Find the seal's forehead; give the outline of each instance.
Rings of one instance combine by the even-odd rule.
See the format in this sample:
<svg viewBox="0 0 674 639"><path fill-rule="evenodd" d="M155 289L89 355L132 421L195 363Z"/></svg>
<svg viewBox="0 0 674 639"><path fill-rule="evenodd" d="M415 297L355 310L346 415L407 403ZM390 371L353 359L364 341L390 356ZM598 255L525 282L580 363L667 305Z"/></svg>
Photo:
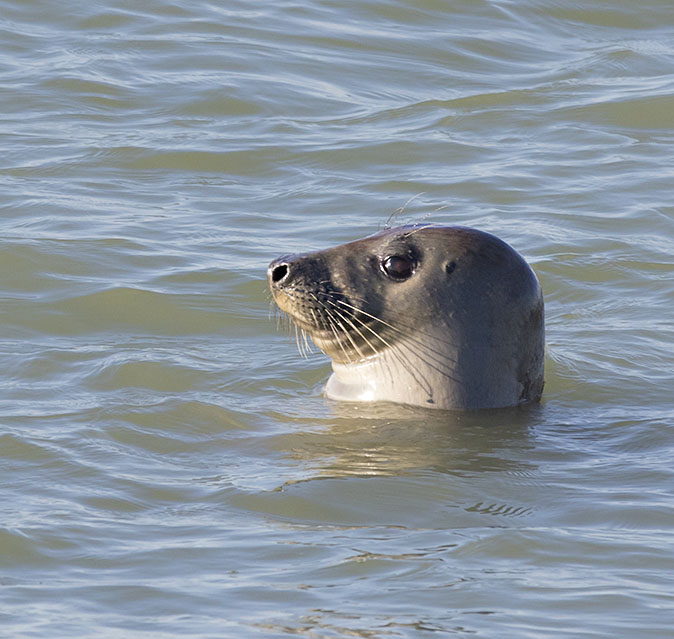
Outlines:
<svg viewBox="0 0 674 639"><path fill-rule="evenodd" d="M515 266L523 261L517 252L505 242L497 237L481 230L462 226L407 225L387 229L371 236L346 245L348 252L365 251L385 258L386 254L401 253L414 254L419 257L434 254L441 257L449 257L456 259L467 257L474 261L483 263Z"/></svg>

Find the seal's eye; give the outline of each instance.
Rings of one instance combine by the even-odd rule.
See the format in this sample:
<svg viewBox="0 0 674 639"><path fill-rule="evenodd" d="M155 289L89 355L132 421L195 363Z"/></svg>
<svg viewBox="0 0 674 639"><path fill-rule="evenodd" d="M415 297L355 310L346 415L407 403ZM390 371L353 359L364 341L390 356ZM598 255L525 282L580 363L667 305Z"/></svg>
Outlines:
<svg viewBox="0 0 674 639"><path fill-rule="evenodd" d="M411 258L407 256L403 256L393 255L385 258L381 263L382 269L387 276L394 280L401 281L408 279L414 272L416 265L415 261Z"/></svg>

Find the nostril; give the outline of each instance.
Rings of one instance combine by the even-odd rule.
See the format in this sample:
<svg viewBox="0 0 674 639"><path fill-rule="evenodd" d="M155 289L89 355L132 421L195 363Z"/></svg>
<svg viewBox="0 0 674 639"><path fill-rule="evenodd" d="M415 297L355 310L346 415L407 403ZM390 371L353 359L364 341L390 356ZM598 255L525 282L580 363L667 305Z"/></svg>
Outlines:
<svg viewBox="0 0 674 639"><path fill-rule="evenodd" d="M288 264L281 264L277 266L272 270L271 278L273 283L278 283L285 278L288 272Z"/></svg>

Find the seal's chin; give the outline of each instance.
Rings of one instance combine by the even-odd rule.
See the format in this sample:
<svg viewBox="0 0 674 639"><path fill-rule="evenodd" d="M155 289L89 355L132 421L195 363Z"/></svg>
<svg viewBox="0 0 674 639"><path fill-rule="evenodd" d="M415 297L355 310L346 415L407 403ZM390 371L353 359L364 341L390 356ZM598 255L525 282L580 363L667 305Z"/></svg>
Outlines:
<svg viewBox="0 0 674 639"><path fill-rule="evenodd" d="M368 357L360 348L360 353L354 346L355 340L350 340L335 336L322 331L318 332L314 332L308 331L312 340L318 348L331 358L335 362L342 364L351 364L362 361Z"/></svg>
<svg viewBox="0 0 674 639"><path fill-rule="evenodd" d="M308 334L315 345L336 363L345 364L352 364L360 362L371 357L374 353L368 351L367 347L359 344L359 335L354 334L343 326L332 326L326 329L311 322L306 318L290 312L285 311L294 324L306 334Z"/></svg>
<svg viewBox="0 0 674 639"><path fill-rule="evenodd" d="M338 308L328 312L325 305L320 305L300 294L289 295L282 291L273 291L273 297L278 307L302 331L310 336L315 345L335 362L342 364L356 364L377 355L382 342L374 337L374 332L363 319L355 319L353 312Z"/></svg>
<svg viewBox="0 0 674 639"><path fill-rule="evenodd" d="M306 303L303 299L289 295L282 291L272 291L274 300L280 311L284 314L300 329L308 333L313 337L313 333L322 330L318 325L318 318L313 305Z"/></svg>

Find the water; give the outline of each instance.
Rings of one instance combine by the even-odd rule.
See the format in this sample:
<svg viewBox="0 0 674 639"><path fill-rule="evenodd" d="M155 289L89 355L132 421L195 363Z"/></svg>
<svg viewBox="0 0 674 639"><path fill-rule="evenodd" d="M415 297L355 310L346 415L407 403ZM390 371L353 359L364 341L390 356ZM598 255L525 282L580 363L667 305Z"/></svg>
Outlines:
<svg viewBox="0 0 674 639"><path fill-rule="evenodd" d="M669 1L424 1L192 2L173 0L51 3L0 1L0 195L0 478L0 634L4 637L311 637L654 638L671 637L674 623L674 490L673 307L674 14ZM326 247L374 232L414 195L397 219L467 224L498 234L525 255L540 276L546 298L548 351L544 403L529 409L453 414L394 407L354 407L330 403L320 395L330 364L319 354L304 361L270 318L264 273L268 261L283 253Z"/></svg>

